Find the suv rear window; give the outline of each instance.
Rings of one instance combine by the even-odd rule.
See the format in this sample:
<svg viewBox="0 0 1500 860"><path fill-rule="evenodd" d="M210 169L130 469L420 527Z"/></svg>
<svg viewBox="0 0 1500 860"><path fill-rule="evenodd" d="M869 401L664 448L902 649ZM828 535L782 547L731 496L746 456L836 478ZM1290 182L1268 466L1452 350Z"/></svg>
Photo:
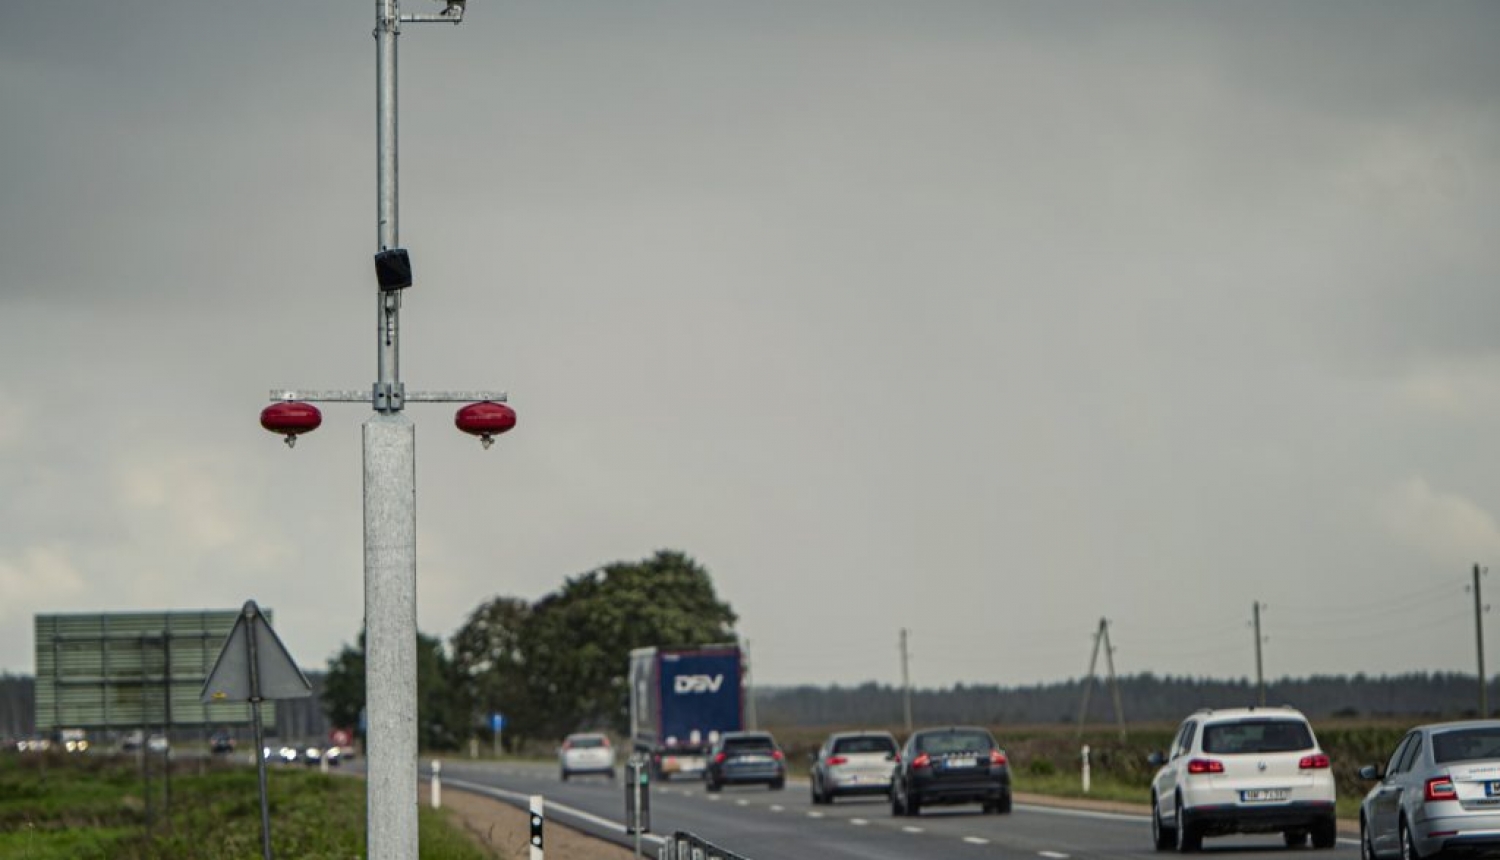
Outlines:
<svg viewBox="0 0 1500 860"><path fill-rule="evenodd" d="M1435 733L1432 736L1432 748L1435 761L1440 764L1452 762L1492 759L1500 759L1500 728L1485 727L1479 728L1454 730Z"/></svg>
<svg viewBox="0 0 1500 860"><path fill-rule="evenodd" d="M1250 754L1288 752L1311 749L1314 745L1311 730L1305 722L1298 720L1274 719L1256 719L1206 724L1203 729L1203 750L1208 753L1227 754Z"/></svg>
<svg viewBox="0 0 1500 860"><path fill-rule="evenodd" d="M994 745L988 735L983 733L958 731L937 733L920 736L916 745L918 751L933 754L942 754L966 752L981 752L990 750Z"/></svg>
<svg viewBox="0 0 1500 860"><path fill-rule="evenodd" d="M895 752L895 746L892 739L878 736L858 737L844 738L836 740L833 749L833 753L844 754L876 753L887 754Z"/></svg>
<svg viewBox="0 0 1500 860"><path fill-rule="evenodd" d="M605 739L599 736L576 736L568 739L568 744L570 748L596 748L606 746L607 744Z"/></svg>
<svg viewBox="0 0 1500 860"><path fill-rule="evenodd" d="M748 737L746 738L733 738L725 739L723 749L728 752L735 752L772 749L773 743L769 737Z"/></svg>

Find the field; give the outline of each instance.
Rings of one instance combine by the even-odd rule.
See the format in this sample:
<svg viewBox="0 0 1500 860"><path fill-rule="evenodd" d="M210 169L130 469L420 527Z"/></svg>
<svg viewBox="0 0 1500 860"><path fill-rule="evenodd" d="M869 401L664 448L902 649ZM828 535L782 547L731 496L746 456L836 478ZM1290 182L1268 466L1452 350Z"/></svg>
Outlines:
<svg viewBox="0 0 1500 860"><path fill-rule="evenodd" d="M17 860L157 860L238 860L261 856L259 799L255 769L244 766L202 766L182 762L171 778L170 806L165 806L163 774L154 772L148 788L134 757L53 754L0 754L0 856ZM364 855L364 782L295 768L273 767L269 785L274 855L312 860L343 860ZM421 808L421 857L425 860L483 860L487 857L440 813Z"/></svg>

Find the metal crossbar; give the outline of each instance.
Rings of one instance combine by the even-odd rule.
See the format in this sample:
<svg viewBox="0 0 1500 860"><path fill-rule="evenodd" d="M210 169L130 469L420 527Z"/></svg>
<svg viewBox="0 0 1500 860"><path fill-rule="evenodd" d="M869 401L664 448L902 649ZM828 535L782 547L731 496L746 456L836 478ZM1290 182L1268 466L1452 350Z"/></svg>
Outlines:
<svg viewBox="0 0 1500 860"><path fill-rule="evenodd" d="M745 856L714 845L699 837L684 831L676 831L662 843L659 854L659 860L750 860Z"/></svg>

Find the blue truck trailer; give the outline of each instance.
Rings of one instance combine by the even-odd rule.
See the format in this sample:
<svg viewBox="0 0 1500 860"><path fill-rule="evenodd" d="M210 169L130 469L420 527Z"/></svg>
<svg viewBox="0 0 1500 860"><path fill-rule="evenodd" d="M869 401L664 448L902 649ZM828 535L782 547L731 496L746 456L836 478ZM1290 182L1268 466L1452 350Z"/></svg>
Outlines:
<svg viewBox="0 0 1500 860"><path fill-rule="evenodd" d="M743 727L742 655L738 646L730 644L682 648L641 648L630 652L630 700L631 734L635 754L648 758L653 778L663 780L677 776L700 778L707 765L707 749L723 732L738 731Z"/></svg>

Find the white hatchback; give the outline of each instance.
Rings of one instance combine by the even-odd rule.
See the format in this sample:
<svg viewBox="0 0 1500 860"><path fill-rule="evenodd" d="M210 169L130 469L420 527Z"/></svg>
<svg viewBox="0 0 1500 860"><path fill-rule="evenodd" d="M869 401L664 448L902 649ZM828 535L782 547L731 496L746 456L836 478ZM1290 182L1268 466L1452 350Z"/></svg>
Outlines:
<svg viewBox="0 0 1500 860"><path fill-rule="evenodd" d="M1204 837L1240 833L1282 832L1287 847L1302 847L1310 838L1314 848L1333 848L1336 841L1335 788L1329 757L1320 747L1306 718L1292 707L1197 711L1183 722L1169 754L1157 753L1151 759L1160 766L1152 785L1152 832L1157 850L1197 851Z"/></svg>
<svg viewBox="0 0 1500 860"><path fill-rule="evenodd" d="M561 781L567 781L570 776L585 774L602 774L614 779L615 753L608 736L598 733L579 733L570 735L565 739L559 750Z"/></svg>

